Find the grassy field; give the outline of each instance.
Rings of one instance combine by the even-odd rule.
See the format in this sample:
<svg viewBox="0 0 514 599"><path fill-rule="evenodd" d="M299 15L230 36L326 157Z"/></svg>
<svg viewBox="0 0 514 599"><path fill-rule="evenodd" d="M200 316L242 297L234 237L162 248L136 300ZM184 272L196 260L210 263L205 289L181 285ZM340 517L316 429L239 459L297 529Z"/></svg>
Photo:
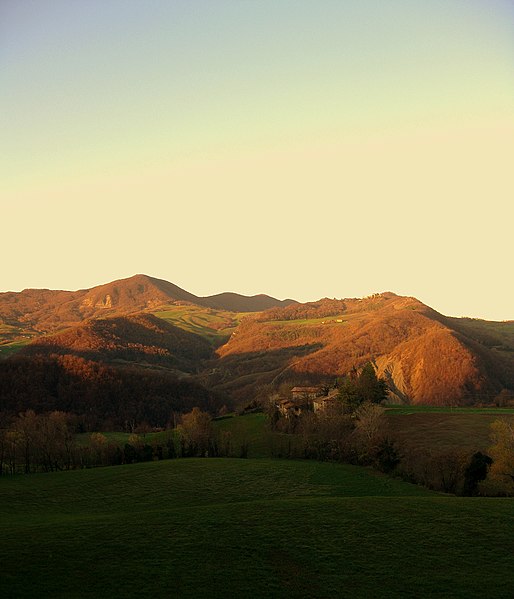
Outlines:
<svg viewBox="0 0 514 599"><path fill-rule="evenodd" d="M330 324L344 324L351 319L348 315L341 315L324 317L310 318L293 319L285 320L272 320L266 321L274 325L285 326L311 325Z"/></svg>
<svg viewBox="0 0 514 599"><path fill-rule="evenodd" d="M120 432L101 432L107 438L109 442L122 446L126 443L128 443L132 433ZM163 432L147 433L144 435L139 435L143 441L152 442L165 442L170 432L164 431ZM88 445L92 433L80 433L75 436L75 438L79 445Z"/></svg>
<svg viewBox="0 0 514 599"><path fill-rule="evenodd" d="M25 340L20 340L9 343L1 344L0 347L0 360L5 359L15 353L21 349L30 342L30 339L23 339Z"/></svg>
<svg viewBox="0 0 514 599"><path fill-rule="evenodd" d="M0 336L5 335L14 334L18 334L19 332L19 327L15 327L15 326L0 322Z"/></svg>
<svg viewBox="0 0 514 599"><path fill-rule="evenodd" d="M511 499L466 499L439 495L356 467L300 461L217 459L185 459L88 470L0 479L1 558L0 595L4 597L351 597L510 597L514 578L511 555L514 551L514 511Z"/></svg>
<svg viewBox="0 0 514 599"><path fill-rule="evenodd" d="M249 315L249 313L237 313L200 307L191 305L183 306L178 306L173 305L158 309L154 314L158 317L185 330L202 336L208 339L214 345L218 345L226 340L238 325L243 317Z"/></svg>
<svg viewBox="0 0 514 599"><path fill-rule="evenodd" d="M34 335L34 331L29 328L26 329L21 327L10 325L0 322L0 360L4 359L17 352L28 343Z"/></svg>
<svg viewBox="0 0 514 599"><path fill-rule="evenodd" d="M462 413L426 412L401 414L387 413L389 428L399 440L404 441L411 447L428 451L446 451L456 449L468 451L486 450L491 443L490 438L490 426L493 421L502 418L514 422L514 413L485 413L477 412Z"/></svg>
<svg viewBox="0 0 514 599"><path fill-rule="evenodd" d="M230 433L233 445L237 446L246 442L249 446L249 457L269 457L275 434L266 426L265 415L261 413L255 413L242 416L235 416L221 419L214 421L214 427L219 432L223 432Z"/></svg>
<svg viewBox="0 0 514 599"><path fill-rule="evenodd" d="M388 410L386 414L389 430L401 441L413 448L429 451L441 452L453 450L473 451L484 450L490 445L490 424L500 417L514 422L514 411L505 409L491 410L464 410L455 412L440 410L414 410L414 411ZM235 448L246 440L249 444L249 457L271 457L286 449L289 442L293 445L298 439L293 435L287 435L271 432L266 425L266 417L262 412L218 420L213 423L218 430L230 431Z"/></svg>
<svg viewBox="0 0 514 599"><path fill-rule="evenodd" d="M409 405L392 405L386 407L387 412L392 415L407 415L425 413L461 414L488 414L500 416L506 414L514 414L514 408L480 407L481 408L465 407L431 406Z"/></svg>
<svg viewBox="0 0 514 599"><path fill-rule="evenodd" d="M491 445L490 432L490 426L496 419L505 419L514 423L514 408L459 408L427 406L395 406L387 408L386 412L389 429L400 442L405 443L412 448L430 452L444 452L454 450L460 450L473 452L478 450L485 451Z"/></svg>

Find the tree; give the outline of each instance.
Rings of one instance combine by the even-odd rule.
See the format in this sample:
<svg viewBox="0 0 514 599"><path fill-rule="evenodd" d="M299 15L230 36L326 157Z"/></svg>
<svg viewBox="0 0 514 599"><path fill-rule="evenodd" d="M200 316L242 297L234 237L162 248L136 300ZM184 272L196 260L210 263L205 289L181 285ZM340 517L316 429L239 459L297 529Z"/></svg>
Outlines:
<svg viewBox="0 0 514 599"><path fill-rule="evenodd" d="M39 439L40 419L33 410L29 410L20 414L16 420L14 429L17 433L18 442L22 452L24 463L24 472L29 474L34 467L32 463L35 456L41 448L37 447Z"/></svg>
<svg viewBox="0 0 514 599"><path fill-rule="evenodd" d="M385 423L384 408L369 401L366 401L359 406L355 413L357 430L363 435L369 446L374 444L382 434Z"/></svg>
<svg viewBox="0 0 514 599"><path fill-rule="evenodd" d="M176 452L174 439L172 434L170 433L169 433L166 439L166 443L167 455L168 459L171 459L176 458Z"/></svg>
<svg viewBox="0 0 514 599"><path fill-rule="evenodd" d="M349 375L342 380L339 390L339 399L343 406L343 411L346 413L353 413L362 402L358 389L356 380Z"/></svg>
<svg viewBox="0 0 514 599"><path fill-rule="evenodd" d="M375 464L378 469L387 474L392 473L401 461L401 458L398 450L394 443L389 438L384 438L379 443L375 455Z"/></svg>
<svg viewBox="0 0 514 599"><path fill-rule="evenodd" d="M7 435L9 428L10 422L10 418L4 413L0 411L0 476L2 476L6 456L7 448Z"/></svg>
<svg viewBox="0 0 514 599"><path fill-rule="evenodd" d="M463 495L470 496L477 494L478 483L482 481L486 478L489 468L493 461L491 457L481 452L477 452L472 456L468 465L465 470L464 475Z"/></svg>
<svg viewBox="0 0 514 599"><path fill-rule="evenodd" d="M348 413L352 413L356 411L359 406L365 402L376 404L380 404L387 398L388 394L387 385L384 379L377 377L373 364L369 361L363 367L359 373L355 369L341 381L339 389L339 398L343 405L344 411Z"/></svg>
<svg viewBox="0 0 514 599"><path fill-rule="evenodd" d="M137 451L135 447L128 443L127 442L124 446L123 456L125 464L130 464L136 461L137 453Z"/></svg>
<svg viewBox="0 0 514 599"><path fill-rule="evenodd" d="M512 423L502 419L497 419L491 425L491 436L492 444L487 451L493 461L490 467L486 481L486 488L488 493L501 494L506 494L510 495L514 493L514 427Z"/></svg>
<svg viewBox="0 0 514 599"><path fill-rule="evenodd" d="M76 449L76 445L72 428L72 418L70 414L60 411L55 411L48 414L46 430L48 434L46 441L46 445L52 445L54 465L56 469L61 468L70 469L73 461L73 455Z"/></svg>
<svg viewBox="0 0 514 599"><path fill-rule="evenodd" d="M267 417L268 423L271 429L272 430L276 430L277 424L280 419L280 412L277 406L278 401L280 400L280 394L276 393L269 396L268 401L265 407L265 413Z"/></svg>
<svg viewBox="0 0 514 599"><path fill-rule="evenodd" d="M90 447L93 460L95 464L101 464L105 463L108 445L108 441L107 437L103 434L99 432L93 432L90 437Z"/></svg>
<svg viewBox="0 0 514 599"><path fill-rule="evenodd" d="M514 392L510 390L504 388L500 392L495 398L494 401L495 405L499 407L503 407L511 405L514 403Z"/></svg>
<svg viewBox="0 0 514 599"><path fill-rule="evenodd" d="M194 407L192 411L182 416L182 423L178 427L180 435L189 446L189 452L198 455L204 455L208 450L212 427L211 422L211 417L208 413L201 411L198 407Z"/></svg>
<svg viewBox="0 0 514 599"><path fill-rule="evenodd" d="M374 366L370 361L363 366L357 381L357 389L359 395L364 402L368 401L372 403L379 404L387 398L387 386L384 379L377 377Z"/></svg>

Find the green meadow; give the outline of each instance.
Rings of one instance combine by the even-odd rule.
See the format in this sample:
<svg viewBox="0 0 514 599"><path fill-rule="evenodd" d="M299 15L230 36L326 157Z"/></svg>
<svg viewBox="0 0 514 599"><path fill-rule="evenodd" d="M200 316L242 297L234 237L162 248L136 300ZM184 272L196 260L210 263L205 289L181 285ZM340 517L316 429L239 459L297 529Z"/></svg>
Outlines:
<svg viewBox="0 0 514 599"><path fill-rule="evenodd" d="M267 425L266 420L266 416L262 413L254 413L241 416L232 416L220 418L214 421L213 425L217 433L222 433L229 434L231 443L235 450L243 444L248 444L248 458L254 458L271 457L274 450L286 445L290 441L291 435L286 435L271 431Z"/></svg>
<svg viewBox="0 0 514 599"><path fill-rule="evenodd" d="M486 451L491 444L491 425L495 420L503 419L514 423L514 411L510 409L495 408L487 409L464 409L451 409L387 410L388 430L402 443L406 443L410 448L431 452L443 452L455 450L461 450L465 452Z"/></svg>
<svg viewBox="0 0 514 599"><path fill-rule="evenodd" d="M511 597L514 542L514 512L511 499L467 499L441 495L357 467L304 461L217 459L186 459L0 479L1 560L0 593L2 597L339 597Z"/></svg>
<svg viewBox="0 0 514 599"><path fill-rule="evenodd" d="M215 345L219 345L226 340L235 329L243 317L251 313L238 313L220 310L205 308L198 306L188 305L184 306L176 305L170 305L153 312L156 316L168 322L185 330L199 335L207 339Z"/></svg>
<svg viewBox="0 0 514 599"><path fill-rule="evenodd" d="M273 320L265 321L274 325L287 326L291 327L301 325L309 325L332 324L343 324L347 322L352 318L347 315L338 315L336 316L331 316L311 318L306 318L283 320Z"/></svg>
<svg viewBox="0 0 514 599"><path fill-rule="evenodd" d="M12 355L21 349L30 342L30 339L23 339L25 340L20 340L8 343L0 344L0 360L5 359Z"/></svg>

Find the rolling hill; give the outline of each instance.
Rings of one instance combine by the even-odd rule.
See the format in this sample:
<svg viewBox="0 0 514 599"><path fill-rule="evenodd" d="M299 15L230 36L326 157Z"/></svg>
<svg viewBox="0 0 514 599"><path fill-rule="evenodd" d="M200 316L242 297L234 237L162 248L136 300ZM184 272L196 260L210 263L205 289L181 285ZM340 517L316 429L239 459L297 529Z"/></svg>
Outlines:
<svg viewBox="0 0 514 599"><path fill-rule="evenodd" d="M168 304L189 304L222 310L241 312L253 312L277 306L290 305L294 300L280 300L264 295L250 297L232 293L226 293L205 297L196 296L167 281L140 274L129 278L116 281L90 289L75 291L59 291L30 289L19 292L0 293L0 340L4 331L11 342L18 335L32 336L57 330L82 322L87 319L130 314L140 311L151 311Z"/></svg>
<svg viewBox="0 0 514 599"><path fill-rule="evenodd" d="M328 299L302 304L288 300L281 301L264 295L249 297L228 293L200 298L166 281L141 275L82 291L27 290L17 294L0 293L0 356L23 359L29 370L30 360L61 359L84 360L117 369L126 367L143 368L150 377L151 371L191 377L205 389L211 389L244 403L285 384L328 383L371 360L379 373L387 380L392 399L398 402L431 405L467 405L489 403L504 389L514 390L514 322L500 323L445 317L413 297L402 297L389 292L364 298Z"/></svg>
<svg viewBox="0 0 514 599"><path fill-rule="evenodd" d="M514 387L513 361L469 335L451 319L446 318L414 298L397 296L390 292L363 299L327 300L272 310L244 319L227 343L218 349L218 370L211 384L241 396L250 394L256 386L267 384L310 382L333 379L371 360L376 364L378 374L386 378L393 396L400 402L431 404L465 404L491 400L503 387Z"/></svg>
<svg viewBox="0 0 514 599"><path fill-rule="evenodd" d="M110 467L12 477L2 480L0 557L3 571L0 580L0 593L5 597L158 597L164 594L182 598L245 597L265 598L402 597L511 597L514 520L509 498L459 498L436 493L353 466L308 461L256 460L190 458Z"/></svg>
<svg viewBox="0 0 514 599"><path fill-rule="evenodd" d="M151 314L141 313L130 316L89 320L85 323L59 333L39 337L20 351L20 355L26 357L51 354L58 355L72 355L104 363L133 363L148 366L153 365L188 373L196 372L200 362L212 357L212 348L210 343L203 337L173 325Z"/></svg>

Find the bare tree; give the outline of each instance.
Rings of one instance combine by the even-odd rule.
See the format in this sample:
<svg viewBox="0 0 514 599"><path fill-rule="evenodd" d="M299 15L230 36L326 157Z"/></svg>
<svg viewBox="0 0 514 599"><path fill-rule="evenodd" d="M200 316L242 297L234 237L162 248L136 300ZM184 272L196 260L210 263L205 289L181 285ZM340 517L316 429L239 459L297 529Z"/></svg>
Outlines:
<svg viewBox="0 0 514 599"><path fill-rule="evenodd" d="M378 440L382 433L385 425L385 410L380 406L367 400L355 411L356 423L356 427L370 446Z"/></svg>
<svg viewBox="0 0 514 599"><path fill-rule="evenodd" d="M183 439L188 445L192 453L198 455L204 455L208 450L212 430L211 417L208 413L201 411L198 407L194 407L192 411L182 416L182 422L178 428L180 434Z"/></svg>
<svg viewBox="0 0 514 599"><path fill-rule="evenodd" d="M490 467L488 475L484 485L488 493L495 494L506 494L510 495L514 494L514 424L506 419L497 419L491 425L491 436L492 444L488 449L488 455L492 458L493 462Z"/></svg>

